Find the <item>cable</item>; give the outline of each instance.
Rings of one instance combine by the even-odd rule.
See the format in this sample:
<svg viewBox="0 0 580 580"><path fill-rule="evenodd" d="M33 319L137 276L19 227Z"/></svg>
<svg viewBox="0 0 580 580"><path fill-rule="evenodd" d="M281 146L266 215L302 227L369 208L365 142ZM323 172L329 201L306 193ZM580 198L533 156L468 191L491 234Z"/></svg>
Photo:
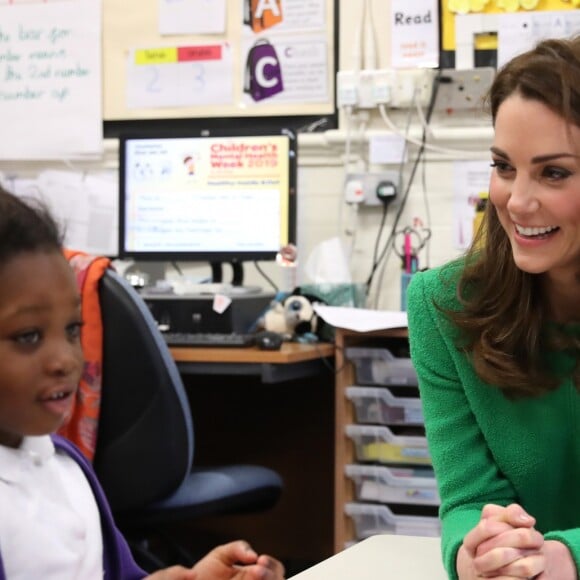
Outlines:
<svg viewBox="0 0 580 580"><path fill-rule="evenodd" d="M363 8L364 10L364 53L363 57L364 67L365 70L374 70L377 68L376 47L376 37L373 19L372 0L365 0Z"/></svg>
<svg viewBox="0 0 580 580"><path fill-rule="evenodd" d="M365 9L365 1L361 5L361 15L355 33L355 37L353 45L352 60L352 67L357 79L360 74L362 59L363 59L362 38L364 27L366 10Z"/></svg>
<svg viewBox="0 0 580 580"><path fill-rule="evenodd" d="M414 104L423 129L430 135L431 135L430 127L424 114L421 105L419 95L420 97L420 91L417 86L413 94L413 104Z"/></svg>
<svg viewBox="0 0 580 580"><path fill-rule="evenodd" d="M262 276L272 287L276 293L280 290L278 287L273 281L263 270L259 265L257 261L252 262L258 271Z"/></svg>
<svg viewBox="0 0 580 580"><path fill-rule="evenodd" d="M425 157L423 157L422 168L422 188L426 219L426 227L431 229L431 215L430 206L427 193L426 174L426 162ZM426 242L425 247L425 255L426 259L425 264L425 268L428 269L430 268L430 251L431 237L430 235Z"/></svg>
<svg viewBox="0 0 580 580"><path fill-rule="evenodd" d="M347 250L348 259L350 263L354 255L357 234L358 232L358 215L359 203L352 203L347 205L351 208L351 218L353 223L352 227L347 227L346 232L350 237L350 246Z"/></svg>
<svg viewBox="0 0 580 580"><path fill-rule="evenodd" d="M473 151L467 152L463 150L449 148L433 145L425 142L422 137L420 141L409 136L405 136L401 130L395 125L388 115L384 104L379 104L378 107L381 117L389 129L395 133L404 137L408 142L416 145L422 148L452 156L458 156L467 158L471 158L475 155L488 154L488 151ZM424 137L425 135L425 125L423 129Z"/></svg>
<svg viewBox="0 0 580 580"><path fill-rule="evenodd" d="M352 113L352 106L344 106L345 120L345 147L344 158L345 180L345 185L349 172L350 159L351 149L351 135ZM338 218L338 229L337 233L340 240L344 235L343 222L344 193L339 199Z"/></svg>
<svg viewBox="0 0 580 580"><path fill-rule="evenodd" d="M377 268L380 261L378 254L378 245L385 223L386 213L383 213L382 221L379 227L379 233L375 244L375 248L371 270L371 274ZM408 141L404 140L404 147L398 167L399 182L402 186L403 180L403 173L405 165L408 148ZM412 109L408 109L405 131L406 136L410 130L412 119ZM383 260L383 264L379 278L381 282L380 286L385 273L386 260ZM370 301L370 285L366 287L366 295L367 301ZM378 302L378 293L375 298L375 306Z"/></svg>
<svg viewBox="0 0 580 580"><path fill-rule="evenodd" d="M183 276L183 272L176 261L172 261L170 262L173 267L178 273L182 278Z"/></svg>
<svg viewBox="0 0 580 580"><path fill-rule="evenodd" d="M412 167L410 177L404 192L402 201L399 207L393 223L389 237L386 242L382 252L372 270L365 284L367 296L368 297L375 272L378 266L383 259L394 239L395 233L411 189L415 174L425 150L427 131L428 130L424 129L419 149ZM426 117L428 123L431 119L437 95L441 71L439 68L438 74L433 85L429 104Z"/></svg>

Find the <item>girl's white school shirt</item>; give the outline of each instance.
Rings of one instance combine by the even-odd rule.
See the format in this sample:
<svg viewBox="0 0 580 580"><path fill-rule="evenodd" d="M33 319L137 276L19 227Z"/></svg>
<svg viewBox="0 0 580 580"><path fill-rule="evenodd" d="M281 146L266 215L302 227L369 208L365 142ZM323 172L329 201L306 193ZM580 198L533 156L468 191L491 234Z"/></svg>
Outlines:
<svg viewBox="0 0 580 580"><path fill-rule="evenodd" d="M64 453L56 452L52 441L48 435L37 437L25 437L20 447L16 449L0 446L0 548L6 577L10 580L28 580L32 579L55 580L103 580L102 553L103 549L99 513L90 485L77 463Z"/></svg>

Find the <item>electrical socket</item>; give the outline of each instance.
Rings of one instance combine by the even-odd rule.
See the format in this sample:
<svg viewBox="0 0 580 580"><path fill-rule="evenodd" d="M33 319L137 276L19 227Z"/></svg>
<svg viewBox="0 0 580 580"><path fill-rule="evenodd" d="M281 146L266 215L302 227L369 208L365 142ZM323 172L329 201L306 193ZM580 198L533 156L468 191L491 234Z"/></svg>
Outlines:
<svg viewBox="0 0 580 580"><path fill-rule="evenodd" d="M358 75L353 71L338 71L337 76L337 107L356 106L359 100L358 93Z"/></svg>
<svg viewBox="0 0 580 580"><path fill-rule="evenodd" d="M372 109L377 105L374 92L374 75L375 71L371 70L352 71L339 71L337 74L337 101L338 107L350 106L359 109Z"/></svg>
<svg viewBox="0 0 580 580"><path fill-rule="evenodd" d="M345 191L347 194L355 189L359 189L361 185L363 190L362 203L367 206L382 206L383 203L376 194L380 184L385 183L393 183L398 194L400 193L400 175L397 170L374 173L351 173L346 176ZM360 198L360 194L356 196Z"/></svg>
<svg viewBox="0 0 580 580"><path fill-rule="evenodd" d="M371 109L375 107L377 103L375 102L374 93L374 70L363 70L359 72L358 89L358 100L357 107L361 109Z"/></svg>
<svg viewBox="0 0 580 580"><path fill-rule="evenodd" d="M380 69L372 71L373 79L373 98L375 105L388 104L390 103L392 94L392 88L394 84L396 76L396 73L394 69Z"/></svg>
<svg viewBox="0 0 580 580"><path fill-rule="evenodd" d="M417 103L422 106L427 106L430 100L435 72L433 69L421 68L415 69L399 69L395 70L395 80L392 88L391 99L389 105L395 108L405 108L414 106Z"/></svg>

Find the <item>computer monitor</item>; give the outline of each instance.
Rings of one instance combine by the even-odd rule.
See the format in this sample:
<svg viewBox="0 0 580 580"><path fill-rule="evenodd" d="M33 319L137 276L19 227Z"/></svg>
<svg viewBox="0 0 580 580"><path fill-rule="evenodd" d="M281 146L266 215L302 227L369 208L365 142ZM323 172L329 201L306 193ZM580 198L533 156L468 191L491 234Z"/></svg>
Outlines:
<svg viewBox="0 0 580 580"><path fill-rule="evenodd" d="M225 262L240 264L245 261L274 260L281 247L296 242L296 192L297 146L296 134L290 128L245 132L205 129L185 135L145 135L120 137L119 257L140 260L171 261L207 261L213 264Z"/></svg>

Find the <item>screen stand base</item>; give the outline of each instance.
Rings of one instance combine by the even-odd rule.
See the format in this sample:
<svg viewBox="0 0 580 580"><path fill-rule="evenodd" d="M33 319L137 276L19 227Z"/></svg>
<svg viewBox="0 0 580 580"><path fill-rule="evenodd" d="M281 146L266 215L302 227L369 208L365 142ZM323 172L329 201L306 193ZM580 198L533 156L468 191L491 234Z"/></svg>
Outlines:
<svg viewBox="0 0 580 580"><path fill-rule="evenodd" d="M242 286L244 277L243 264L240 262L228 262L232 269L232 278L230 283L234 286ZM223 282L223 262L210 262L213 283L219 283Z"/></svg>
<svg viewBox="0 0 580 580"><path fill-rule="evenodd" d="M232 278L230 283L232 287L230 293L234 295L254 294L262 292L262 288L259 286L244 286L243 283L244 275L243 264L240 262L226 262L232 267ZM223 262L210 262L212 274L212 283L223 283Z"/></svg>

